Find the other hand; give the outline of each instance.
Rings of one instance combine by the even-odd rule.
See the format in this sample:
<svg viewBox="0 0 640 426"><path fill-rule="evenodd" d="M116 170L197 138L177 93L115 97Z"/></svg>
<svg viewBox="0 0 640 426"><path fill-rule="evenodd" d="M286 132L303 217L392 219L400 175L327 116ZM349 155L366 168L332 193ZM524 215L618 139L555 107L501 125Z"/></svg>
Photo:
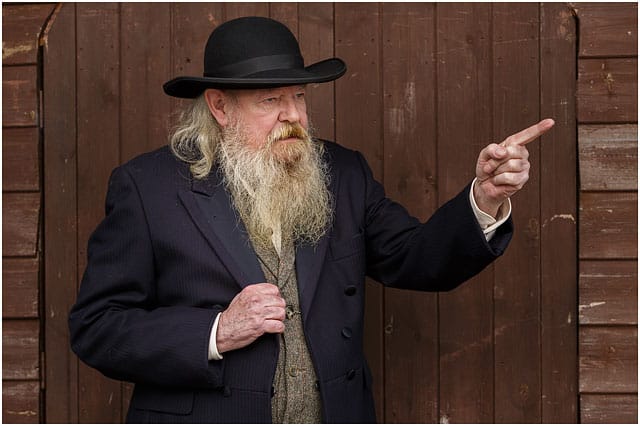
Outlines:
<svg viewBox="0 0 640 426"><path fill-rule="evenodd" d="M227 309L223 311L218 322L218 327L216 335L216 345L219 353L241 348L250 344L265 333L282 333L284 329L284 323L286 303L282 297L277 286L267 283L247 285L242 291L235 296Z"/></svg>
<svg viewBox="0 0 640 426"><path fill-rule="evenodd" d="M536 139L551 128L556 123L551 119L545 119L532 126L506 138L502 143L489 145L480 152L476 167L476 174L477 180L474 189L474 196L479 209L495 217L502 203L522 188L529 178L530 164L528 160L529 153L525 145Z"/></svg>

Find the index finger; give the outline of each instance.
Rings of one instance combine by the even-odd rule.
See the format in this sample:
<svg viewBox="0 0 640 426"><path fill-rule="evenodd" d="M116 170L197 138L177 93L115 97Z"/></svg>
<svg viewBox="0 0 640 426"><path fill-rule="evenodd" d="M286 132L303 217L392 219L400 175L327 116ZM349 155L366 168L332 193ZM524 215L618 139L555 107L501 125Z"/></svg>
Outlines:
<svg viewBox="0 0 640 426"><path fill-rule="evenodd" d="M505 139L501 145L505 146L522 146L527 144L533 141L553 127L555 123L554 120L549 118L550 119L545 119Z"/></svg>

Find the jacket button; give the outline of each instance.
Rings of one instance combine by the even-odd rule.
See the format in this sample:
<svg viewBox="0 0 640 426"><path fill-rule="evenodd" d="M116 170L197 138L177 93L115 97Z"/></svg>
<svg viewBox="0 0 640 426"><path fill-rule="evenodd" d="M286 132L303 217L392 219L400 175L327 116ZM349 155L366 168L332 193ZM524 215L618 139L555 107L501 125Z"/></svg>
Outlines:
<svg viewBox="0 0 640 426"><path fill-rule="evenodd" d="M344 291L344 293L348 296L352 296L356 294L357 290L358 289L354 286L347 286Z"/></svg>
<svg viewBox="0 0 640 426"><path fill-rule="evenodd" d="M352 337L352 331L350 328L346 327L342 329L341 333L343 337L348 339Z"/></svg>
<svg viewBox="0 0 640 426"><path fill-rule="evenodd" d="M317 379L315 382L315 388L316 390L320 390L320 383Z"/></svg>
<svg viewBox="0 0 640 426"><path fill-rule="evenodd" d="M356 375L356 371L354 370L350 370L349 372L348 370L347 377L346 375L347 380L352 380L354 379Z"/></svg>

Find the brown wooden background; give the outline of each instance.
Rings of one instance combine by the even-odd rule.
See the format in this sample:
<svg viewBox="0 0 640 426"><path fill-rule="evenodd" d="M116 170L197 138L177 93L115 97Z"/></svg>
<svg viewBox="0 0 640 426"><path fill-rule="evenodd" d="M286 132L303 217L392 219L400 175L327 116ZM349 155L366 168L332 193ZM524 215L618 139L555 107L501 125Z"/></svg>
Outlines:
<svg viewBox="0 0 640 426"><path fill-rule="evenodd" d="M286 23L299 38L307 63L334 55L345 59L349 68L342 80L310 89L310 112L319 135L363 151L388 193L423 219L470 181L480 148L548 115L556 119L557 127L531 147L533 171L529 185L513 199L517 233L507 254L483 274L450 294L425 294L386 290L373 283L368 286L367 349L376 380L375 394L380 422L634 422L637 418L637 173L632 173L637 162L637 6L633 4L381 4L365 3L157 4L3 5L3 422L121 422L127 407L131 386L108 380L81 364L69 351L66 318L84 267L87 237L102 217L107 178L112 168L137 154L165 144L167 123L178 102L162 94L161 83L176 75L200 75L204 43L213 26L239 15L269 15Z"/></svg>

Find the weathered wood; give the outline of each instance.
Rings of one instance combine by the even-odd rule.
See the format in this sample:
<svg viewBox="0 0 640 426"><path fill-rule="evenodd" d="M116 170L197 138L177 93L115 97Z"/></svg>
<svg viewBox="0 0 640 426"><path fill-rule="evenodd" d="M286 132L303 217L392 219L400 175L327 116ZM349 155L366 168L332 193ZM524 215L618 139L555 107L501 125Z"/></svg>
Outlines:
<svg viewBox="0 0 640 426"><path fill-rule="evenodd" d="M628 393L637 392L638 387L637 378L638 374L637 363L638 359L637 350L637 343L638 335L636 326L620 326L612 327L584 326L580 328L579 339L579 389L581 393Z"/></svg>
<svg viewBox="0 0 640 426"><path fill-rule="evenodd" d="M541 278L540 261L540 196L540 140L527 145L531 167L527 184L513 199L512 218L517 232L503 258L495 267L494 302L494 321L495 421L499 423L537 423L541 422L540 355L540 282ZM540 88L539 63L539 6L534 3L500 3L493 6L493 140L499 143L508 136L539 121Z"/></svg>
<svg viewBox="0 0 640 426"><path fill-rule="evenodd" d="M638 128L636 123L626 125L582 125L578 127L578 132L580 156L580 180L581 190L625 190L630 191L637 190L638 162L637 154L638 148Z"/></svg>
<svg viewBox="0 0 640 426"><path fill-rule="evenodd" d="M580 265L579 316L580 324L598 325L615 324L637 324L638 308L638 278L636 261L581 261Z"/></svg>
<svg viewBox="0 0 640 426"><path fill-rule="evenodd" d="M384 178L387 195L405 206L410 213L425 221L435 210L437 202L436 173L437 169L435 95L435 37L434 28L435 8L433 4L405 3L383 4L382 52L384 127ZM392 290L385 290L385 359L390 361L385 365L385 389L387 393L387 421L403 423L421 422L432 423L438 420L438 319L437 294ZM406 55L405 46L412 46L413 54ZM413 348L421 347L419 357Z"/></svg>
<svg viewBox="0 0 640 426"><path fill-rule="evenodd" d="M298 40L307 66L333 56L334 36L333 5L328 3L316 3L307 2L298 4L299 14ZM335 83L312 84L308 85L306 94L307 106L307 111L316 136L324 139L335 140Z"/></svg>
<svg viewBox="0 0 640 426"><path fill-rule="evenodd" d="M77 226L76 141L76 33L75 28L76 5L64 4L50 26L47 48L43 52L44 107L44 180L44 279L45 305L43 310L46 314L44 330L45 334L44 345L46 360L44 378L47 390L45 404L46 421L50 423L78 423L78 359L71 351L68 332L68 313L76 298L78 281L77 260Z"/></svg>
<svg viewBox="0 0 640 426"><path fill-rule="evenodd" d="M14 380L39 380L39 321L37 320L3 320L2 343L2 376L3 380L9 379Z"/></svg>
<svg viewBox="0 0 640 426"><path fill-rule="evenodd" d="M2 422L5 424L21 424L42 423L39 400L40 396L40 385L38 381L2 381Z"/></svg>
<svg viewBox="0 0 640 426"><path fill-rule="evenodd" d="M638 88L637 59L583 59L578 62L578 84L577 88L578 110L578 121L582 123L596 122L600 123L633 122L637 121L637 96Z"/></svg>
<svg viewBox="0 0 640 426"><path fill-rule="evenodd" d="M630 2L618 3L594 3L585 2L572 4L580 23L580 38L579 53L580 57L599 56L637 56L638 48L638 37L637 30L638 26L637 9L637 3Z"/></svg>
<svg viewBox="0 0 640 426"><path fill-rule="evenodd" d="M169 28L170 24L170 4L134 3L122 3L120 14L121 59L120 70L121 97L127 100L120 105L120 136L120 160L125 161L141 153L146 152L167 144L168 124L166 119L170 112L171 101L162 89L162 84L171 78L170 48L171 44Z"/></svg>
<svg viewBox="0 0 640 426"><path fill-rule="evenodd" d="M3 128L2 133L2 154L3 158L2 185L3 191L39 191L40 172L39 167L39 137L38 128L34 127L26 128Z"/></svg>
<svg viewBox="0 0 640 426"><path fill-rule="evenodd" d="M588 424L638 424L638 398L637 394L584 394L580 396L581 406L581 415L580 422Z"/></svg>
<svg viewBox="0 0 640 426"><path fill-rule="evenodd" d="M542 408L540 423L574 423L578 421L577 377L577 310L576 306L577 292L577 211L576 134L575 101L576 59L575 54L576 34L575 21L570 9L563 3L542 3L540 7L540 70L540 118L553 117L556 123L553 129L535 142L540 148L540 245L541 278L540 289L540 347ZM520 196L516 195L513 208L520 209Z"/></svg>
<svg viewBox="0 0 640 426"><path fill-rule="evenodd" d="M172 68L171 75L167 76L166 81L177 76L201 76L203 71L203 51L211 31L217 26L225 21L224 3L205 3L173 2L171 6L171 47L170 51ZM174 114L184 105L190 101L170 98L171 109Z"/></svg>
<svg viewBox="0 0 640 426"><path fill-rule="evenodd" d="M334 42L335 56L345 60L349 68L346 75L335 82L335 120L335 136L337 141L343 145L362 152L376 177L381 180L383 172L383 150L380 95L381 85L379 38L379 12L378 5L369 3L350 4L336 3L334 7ZM389 391L384 385L385 377L384 365L383 316L383 289L367 278L365 297L365 320L366 328L365 349L374 377L378 421L390 421L389 413L391 409L388 404L385 412L383 389Z"/></svg>
<svg viewBox="0 0 640 426"><path fill-rule="evenodd" d="M120 86L119 82L120 52L120 5L115 3L96 4L92 3L77 3L77 13L77 153L78 243L78 282L86 266L86 246L89 236L104 215L104 201L109 176L112 170L120 161L119 143L120 131ZM121 421L121 383L106 379L100 372L80 363L79 374L79 423L109 423Z"/></svg>
<svg viewBox="0 0 640 426"><path fill-rule="evenodd" d="M56 5L51 4L11 5L3 4L2 11L2 27L3 32L2 61L3 65L30 64L36 64L39 44L39 36L47 19Z"/></svg>
<svg viewBox="0 0 640 426"><path fill-rule="evenodd" d="M3 227L2 242L3 240L3 256L28 256L35 257L38 246L38 232L40 208L40 193L3 193L2 219Z"/></svg>
<svg viewBox="0 0 640 426"><path fill-rule="evenodd" d="M582 193L580 199L580 216L579 220L580 236L580 259L619 258L637 258L637 221L638 213L637 206L638 202L637 193L623 192L618 193L608 192L601 192L597 193Z"/></svg>
<svg viewBox="0 0 640 426"><path fill-rule="evenodd" d="M229 2L224 5L225 9L225 21L240 17L249 16L262 16L269 17L269 3L264 2L262 3L249 2L245 3L233 2Z"/></svg>
<svg viewBox="0 0 640 426"><path fill-rule="evenodd" d="M37 76L37 71L36 67L32 65L27 66L3 67L2 96L2 123L3 127L14 126L37 126L38 109L37 104L38 96L36 76Z"/></svg>
<svg viewBox="0 0 640 426"><path fill-rule="evenodd" d="M2 263L2 314L3 318L38 318L38 313L39 302L38 298L39 294L38 288L39 268L40 263L38 258L30 259L19 259L3 258Z"/></svg>
<svg viewBox="0 0 640 426"><path fill-rule="evenodd" d="M492 117L492 82L491 7L487 4L443 4L436 5L437 116L438 200L439 206L460 192L473 178L478 153L493 138ZM453 292L439 294L440 384L439 421L457 423L494 423L494 352L493 301L494 267L489 268Z"/></svg>

